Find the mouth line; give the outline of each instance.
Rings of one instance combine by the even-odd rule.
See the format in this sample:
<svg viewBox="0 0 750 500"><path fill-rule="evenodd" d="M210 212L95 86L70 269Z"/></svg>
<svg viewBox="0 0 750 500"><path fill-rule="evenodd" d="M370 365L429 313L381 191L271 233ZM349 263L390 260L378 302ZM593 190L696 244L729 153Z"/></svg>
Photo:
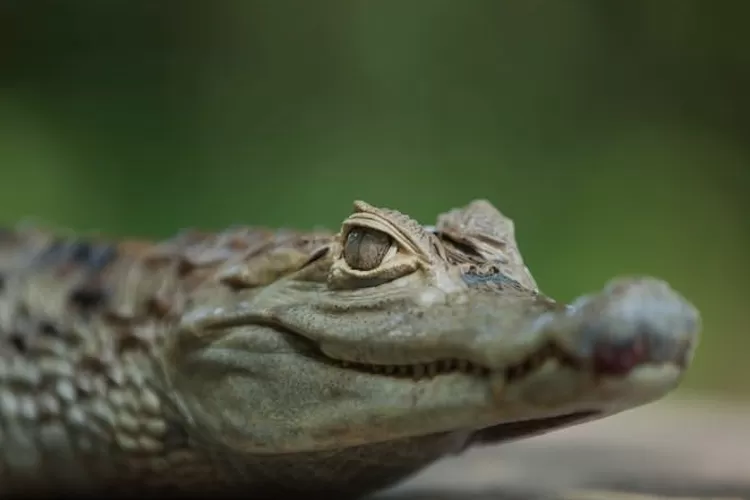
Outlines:
<svg viewBox="0 0 750 500"><path fill-rule="evenodd" d="M560 366L583 370L588 364L553 342L546 343L519 361L502 368L492 368L468 359L446 357L427 362L392 364L354 361L331 356L324 352L319 344L304 334L275 321L264 321L263 323L294 339L298 352L326 364L345 370L394 379L407 379L418 380L434 378L443 375L458 374L462 373L480 378L485 378L502 372L507 382L516 381L527 376L550 360L555 360ZM231 322L223 322L219 326L234 326L242 323L235 320Z"/></svg>
<svg viewBox="0 0 750 500"><path fill-rule="evenodd" d="M390 378L419 380L432 379L442 375L463 374L484 378L501 373L507 382L513 382L532 374L550 360L556 361L559 365L580 370L584 368L585 364L556 345L552 343L547 344L527 356L523 360L500 369L488 367L470 360L459 358L443 358L428 362L391 364L351 361L332 357L323 352L318 346L313 343L317 357L326 362L346 370Z"/></svg>
<svg viewBox="0 0 750 500"><path fill-rule="evenodd" d="M315 343L310 342L317 357L342 369L378 376L400 379L411 379L416 381L435 378L440 376L460 373L481 378L502 375L507 383L516 382L534 374L549 361L555 361L559 366L581 372L586 371L595 377L605 377L624 378L640 367L648 365L654 366L673 365L684 370L687 364L689 355L689 345L682 345L670 356L662 357L653 355L644 343L639 341L619 346L603 343L595 347L589 357L583 358L572 354L555 342L549 341L517 362L511 363L503 367L489 367L468 359L445 357L426 362L402 363L389 363L353 361L334 357L326 353Z"/></svg>
<svg viewBox="0 0 750 500"><path fill-rule="evenodd" d="M443 375L464 374L481 378L502 374L506 382L513 382L530 376L549 361L556 361L559 366L579 371L588 371L593 376L624 378L638 368L645 365L664 365L671 364L682 369L686 367L690 352L690 343L684 343L669 356L653 356L650 345L642 335L631 342L618 345L604 342L594 346L590 356L583 358L572 353L551 339L518 361L511 363L504 367L489 367L475 361L463 358L443 357L426 362L396 363L365 362L331 356L324 351L318 343L301 332L294 331L287 326L274 321L264 323L294 339L300 353L316 359L320 362L345 370L394 379L407 379L418 380L431 379ZM222 322L219 326L235 326L243 322L235 320Z"/></svg>

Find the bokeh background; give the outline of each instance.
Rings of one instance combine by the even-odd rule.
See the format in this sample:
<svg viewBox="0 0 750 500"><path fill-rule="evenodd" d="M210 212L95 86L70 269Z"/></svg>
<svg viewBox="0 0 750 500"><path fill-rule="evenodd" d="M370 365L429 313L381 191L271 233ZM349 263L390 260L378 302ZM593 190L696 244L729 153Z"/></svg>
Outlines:
<svg viewBox="0 0 750 500"><path fill-rule="evenodd" d="M487 198L515 220L522 252L543 291L567 301L619 274L644 273L664 277L699 306L704 316L705 336L684 389L735 398L750 396L749 258L750 116L750 41L746 31L749 9L741 2L660 1L491 1L218 1L1 1L0 6L0 224L24 220L77 231L102 231L117 236L166 237L185 227L220 228L234 223L336 228L357 199L402 210L429 224L436 214L475 198Z"/></svg>

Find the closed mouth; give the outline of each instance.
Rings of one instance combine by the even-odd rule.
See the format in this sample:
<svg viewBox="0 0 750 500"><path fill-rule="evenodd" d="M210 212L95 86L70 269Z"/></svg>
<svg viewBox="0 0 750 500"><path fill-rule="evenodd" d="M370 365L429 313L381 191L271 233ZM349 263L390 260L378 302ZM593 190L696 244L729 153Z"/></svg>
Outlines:
<svg viewBox="0 0 750 500"><path fill-rule="evenodd" d="M544 344L521 360L502 368L492 368L468 359L446 357L427 362L409 363L382 363L354 361L332 356L324 352L318 343L304 335L276 322L267 322L267 324L295 339L300 353L315 358L319 361L346 370L384 377L419 380L431 379L442 375L461 374L484 378L502 373L506 382L510 383L530 376L549 361L555 361L558 365L576 370L589 370L593 376L602 376L625 377L640 366L650 364L673 364L683 368L686 365L690 346L686 343L677 350L671 359L660 359L652 354L650 347L644 336L636 337L631 342L618 344L603 342L593 347L590 357L582 358L573 354L553 341ZM235 326L243 323L238 318L229 321L217 322L213 327Z"/></svg>
<svg viewBox="0 0 750 500"><path fill-rule="evenodd" d="M429 379L444 375L461 373L478 377L487 377L502 371L507 382L512 382L523 378L534 372L550 360L555 360L559 365L573 367L580 367L581 363L575 358L554 344L548 344L526 357L523 361L512 364L501 370L493 369L469 360L456 358L447 358L425 363L405 364L378 364L347 361L333 358L318 351L322 357L336 365L348 370L353 370L369 374L398 378L408 378L416 380Z"/></svg>
<svg viewBox="0 0 750 500"><path fill-rule="evenodd" d="M647 342L641 337L628 343L619 345L603 342L593 348L590 357L584 358L577 357L553 342L545 344L518 362L513 363L503 368L491 368L467 359L455 358L444 358L428 362L391 364L353 361L334 358L322 352L319 348L314 349L321 358L344 369L375 375L396 378L408 378L416 380L430 379L444 375L461 373L477 377L497 376L501 372L506 382L511 383L525 378L533 374L549 361L554 361L559 366L579 370L588 370L594 376L616 377L621 378L626 377L634 370L643 365L658 365L673 364L682 368L686 367L690 346L686 344L675 350L674 355L667 359L662 359L651 352Z"/></svg>

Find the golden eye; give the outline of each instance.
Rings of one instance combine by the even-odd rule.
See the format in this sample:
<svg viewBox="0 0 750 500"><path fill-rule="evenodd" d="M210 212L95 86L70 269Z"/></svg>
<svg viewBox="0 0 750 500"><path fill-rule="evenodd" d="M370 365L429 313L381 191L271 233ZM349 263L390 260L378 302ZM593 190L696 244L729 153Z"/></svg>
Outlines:
<svg viewBox="0 0 750 500"><path fill-rule="evenodd" d="M368 271L377 268L382 262L387 253L393 244L391 237L384 233L379 231L362 228L354 228L347 235L343 250L343 257L348 266L353 269L363 271Z"/></svg>

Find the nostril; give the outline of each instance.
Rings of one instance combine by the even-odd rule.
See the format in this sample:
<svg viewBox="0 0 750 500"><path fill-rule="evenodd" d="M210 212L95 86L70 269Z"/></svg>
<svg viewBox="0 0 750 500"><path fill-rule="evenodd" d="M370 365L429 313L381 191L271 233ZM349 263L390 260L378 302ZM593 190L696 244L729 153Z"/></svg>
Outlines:
<svg viewBox="0 0 750 500"><path fill-rule="evenodd" d="M620 342L616 343L606 342L600 342L596 343L593 351L593 363L595 372L602 375L623 375L629 372L638 365L649 359L648 345L643 335L638 335L628 342Z"/></svg>

